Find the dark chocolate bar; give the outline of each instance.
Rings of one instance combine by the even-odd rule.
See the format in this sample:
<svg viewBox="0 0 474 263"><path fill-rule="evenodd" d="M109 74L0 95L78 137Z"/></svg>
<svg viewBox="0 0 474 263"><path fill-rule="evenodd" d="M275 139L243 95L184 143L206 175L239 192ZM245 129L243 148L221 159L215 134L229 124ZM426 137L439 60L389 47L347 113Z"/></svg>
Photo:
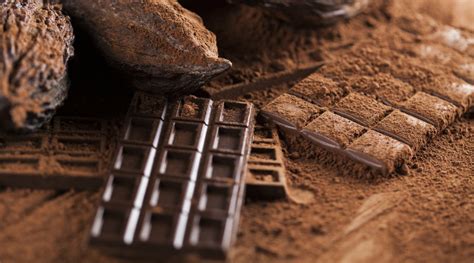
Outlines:
<svg viewBox="0 0 474 263"><path fill-rule="evenodd" d="M278 134L276 127L256 126L254 132L254 137L249 158L246 177L246 197L253 199L262 199L266 200L273 199L285 198L287 193L286 188L286 179L285 175L286 171L283 159L283 154Z"/></svg>
<svg viewBox="0 0 474 263"><path fill-rule="evenodd" d="M38 189L82 189L93 190L98 188L102 185L108 170L110 159L115 143L110 138L115 136L112 129L108 129L110 123L104 120L99 119L58 116L53 119L50 124L35 133L18 135L6 134L1 135L0 154L0 185L11 187L24 187Z"/></svg>
<svg viewBox="0 0 474 263"><path fill-rule="evenodd" d="M457 87L456 92L449 89L435 91L429 90L422 90L403 93L412 94L401 99L399 90L387 88L383 88L361 92L344 87L316 73L299 83L288 92L278 97L262 109L261 116L280 127L293 147L299 147L301 153L306 154L308 158L317 156L320 160L324 159L333 164L347 165L352 162L354 170L361 168L365 175L381 174L385 175L393 173L399 169L422 147L432 138L453 122L460 114L473 106L473 100L474 88L467 84L452 85Z"/></svg>
<svg viewBox="0 0 474 263"><path fill-rule="evenodd" d="M204 258L215 259L225 259L237 232L240 210L243 200L245 185L244 175L253 135L254 110L252 104L234 101L217 101L190 96L169 103L162 98L142 92L137 92L131 104L126 123L105 188L102 194L102 200L94 221L91 236L91 243L111 253L153 259L176 255L187 255L196 254Z"/></svg>

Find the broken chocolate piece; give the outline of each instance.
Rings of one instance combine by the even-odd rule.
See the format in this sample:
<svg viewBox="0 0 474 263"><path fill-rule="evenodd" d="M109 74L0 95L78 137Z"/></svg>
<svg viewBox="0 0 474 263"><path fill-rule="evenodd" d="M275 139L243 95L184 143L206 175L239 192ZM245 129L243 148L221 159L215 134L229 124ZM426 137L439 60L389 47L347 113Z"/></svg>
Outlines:
<svg viewBox="0 0 474 263"><path fill-rule="evenodd" d="M296 0L282 0L284 1L266 0L253 1L247 0L227 0L232 3L244 3L254 5L258 5L268 9L270 13L290 23L303 26L314 25L325 25L334 23L343 19L355 16L366 8L370 1L370 0L321 0L306 0L302 1Z"/></svg>
<svg viewBox="0 0 474 263"><path fill-rule="evenodd" d="M57 107L61 105L67 95L68 85L66 66L69 59L73 54L73 31L68 17L63 14L61 5L35 0L16 0L12 1L1 1L0 6L0 84L0 128L4 130L34 130L50 120Z"/></svg>
<svg viewBox="0 0 474 263"><path fill-rule="evenodd" d="M34 133L23 135L6 134L1 136L0 153L0 185L11 187L23 187L37 189L53 189L57 190L78 189L94 190L100 187L104 181L115 144L110 138L115 136L109 122L100 119L69 117L59 116L52 119L52 124Z"/></svg>
<svg viewBox="0 0 474 263"><path fill-rule="evenodd" d="M291 90L277 98L262 109L261 116L269 122L277 125L285 136L289 145L295 147L303 154L309 158L317 157L320 161L331 165L346 166L352 169L355 174L359 173L370 176L380 174L387 175L397 171L409 161L417 150L423 147L428 141L454 121L459 114L466 111L471 99L470 88L446 89L430 95L420 91L414 94L412 87L397 95L389 91L381 93L380 88L375 83L372 88L366 86L366 79L362 82L357 80L358 85L346 95L336 99L338 95L330 98L331 103L325 103L316 98L311 94L318 94L322 88L329 86L328 90L337 89L336 85L296 85L295 90ZM323 79L311 76L311 80L302 81L309 84L316 79ZM318 113L306 110L316 107ZM323 104L332 106L322 108L318 105ZM293 125L296 121L301 125ZM449 101L458 101L454 104Z"/></svg>
<svg viewBox="0 0 474 263"><path fill-rule="evenodd" d="M246 178L246 197L253 199L262 199L264 200L285 198L287 196L286 177L286 171L283 159L283 154L280 141L276 127L256 126L254 132L254 137L248 162Z"/></svg>
<svg viewBox="0 0 474 263"><path fill-rule="evenodd" d="M140 89L155 93L168 94L175 96L189 93L202 85L215 76L231 67L231 63L227 60L219 58L214 34L207 30L197 15L185 9L176 0L126 2L128 1L63 0L65 10L82 25L94 38L98 47L110 61L114 65L130 75L135 86Z"/></svg>
<svg viewBox="0 0 474 263"><path fill-rule="evenodd" d="M95 217L91 235L91 243L111 253L154 259L179 253L183 255L194 254L204 258L217 259L225 259L235 239L243 197L246 166L252 140L254 110L252 104L235 101L219 101L215 103L211 100L191 96L169 103L163 98L137 91L128 113L121 141L115 156L115 161L102 194L102 202ZM109 229L115 229L114 235Z"/></svg>

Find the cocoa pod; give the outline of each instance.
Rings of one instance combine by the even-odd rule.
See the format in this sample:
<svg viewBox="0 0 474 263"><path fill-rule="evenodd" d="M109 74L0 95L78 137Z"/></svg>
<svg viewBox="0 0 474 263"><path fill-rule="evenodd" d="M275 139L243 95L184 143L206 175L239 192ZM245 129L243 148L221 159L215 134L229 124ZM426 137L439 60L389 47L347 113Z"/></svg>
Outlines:
<svg viewBox="0 0 474 263"><path fill-rule="evenodd" d="M261 6L268 10L268 12L277 17L290 23L301 26L328 25L343 19L349 18L363 11L368 5L371 0L227 0L231 3L242 3Z"/></svg>
<svg viewBox="0 0 474 263"><path fill-rule="evenodd" d="M205 83L218 74L230 68L232 64L227 60L218 57L218 53L215 35L205 28L200 17L184 8L175 0L145 0L141 1L107 0L62 0L65 9L73 18L74 26L79 25L92 36L97 46L112 65L117 67L130 77L136 88L152 92L177 96L191 92Z"/></svg>
<svg viewBox="0 0 474 263"><path fill-rule="evenodd" d="M0 3L0 129L5 130L33 130L39 127L50 119L54 113L56 108L61 105L67 95L68 83L66 68L68 59L73 55L73 31L69 18L62 13L61 5L49 3L41 0L7 0Z"/></svg>

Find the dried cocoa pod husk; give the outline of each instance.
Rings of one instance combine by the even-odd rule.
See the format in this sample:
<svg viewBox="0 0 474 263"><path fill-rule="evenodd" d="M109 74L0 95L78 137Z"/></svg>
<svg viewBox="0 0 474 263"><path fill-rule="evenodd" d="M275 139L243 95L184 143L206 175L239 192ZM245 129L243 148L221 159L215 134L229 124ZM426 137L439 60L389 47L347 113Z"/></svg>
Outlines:
<svg viewBox="0 0 474 263"><path fill-rule="evenodd" d="M301 26L316 26L332 24L340 20L349 18L356 15L365 9L371 0L227 0L231 3L242 3L252 5L261 6L265 8L268 12L270 14L288 22L294 24Z"/></svg>
<svg viewBox="0 0 474 263"><path fill-rule="evenodd" d="M227 60L218 57L218 53L215 35L204 27L201 19L195 14L185 9L176 0L155 0L133 1L101 0L62 0L65 9L80 26L93 37L98 47L112 65L117 67L130 76L133 83L136 88L162 94L179 95L189 93L201 86L213 77L217 75L231 67L231 63Z"/></svg>
<svg viewBox="0 0 474 263"><path fill-rule="evenodd" d="M68 83L66 68L68 59L73 55L73 31L69 18L62 13L61 5L53 4L40 0L7 0L0 3L0 129L5 130L33 130L39 127L50 119L54 113L56 108L61 105L67 95Z"/></svg>

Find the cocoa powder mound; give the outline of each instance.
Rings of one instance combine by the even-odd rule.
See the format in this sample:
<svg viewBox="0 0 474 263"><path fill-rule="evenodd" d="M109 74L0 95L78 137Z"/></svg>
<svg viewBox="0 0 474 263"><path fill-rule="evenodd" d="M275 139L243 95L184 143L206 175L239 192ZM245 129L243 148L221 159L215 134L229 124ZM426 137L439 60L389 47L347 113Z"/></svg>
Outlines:
<svg viewBox="0 0 474 263"><path fill-rule="evenodd" d="M84 1L67 0L63 1L66 11L81 25L86 29L95 40L96 45L109 60L114 65L131 77L134 84L137 88L157 93L165 93L175 96L189 93L202 85L215 76L230 68L232 64L227 60L218 57L218 53L215 36L203 26L201 19L195 14L185 9L176 0L151 0L134 2L118 1L102 1L88 0Z"/></svg>
<svg viewBox="0 0 474 263"><path fill-rule="evenodd" d="M68 86L66 67L68 60L73 54L73 31L69 18L63 14L59 5L37 0L16 0L0 2L0 112L2 129L14 129L31 130L37 128L50 119L56 109L66 97Z"/></svg>

